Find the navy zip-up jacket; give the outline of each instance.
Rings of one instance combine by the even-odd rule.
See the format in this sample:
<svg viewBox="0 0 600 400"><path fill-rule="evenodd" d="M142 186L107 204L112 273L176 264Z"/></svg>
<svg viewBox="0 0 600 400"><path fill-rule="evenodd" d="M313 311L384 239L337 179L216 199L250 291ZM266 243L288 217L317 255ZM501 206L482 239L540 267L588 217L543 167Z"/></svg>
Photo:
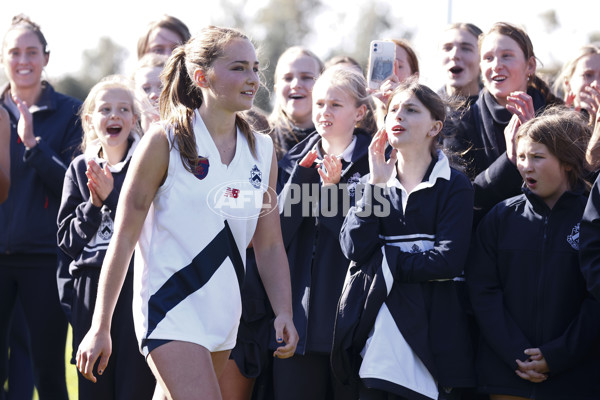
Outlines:
<svg viewBox="0 0 600 400"><path fill-rule="evenodd" d="M524 194L504 201L493 208L480 223L468 263L466 279L472 306L481 332L478 355L479 386L483 392L544 399L597 399L600 392L600 304L588 294L579 265L578 257L580 220L586 204L586 196L580 192L565 192L551 210L539 197L524 188ZM515 359L527 360L524 349L539 347L550 369L548 380L535 384L521 378L514 373L518 366Z"/></svg>
<svg viewBox="0 0 600 400"><path fill-rule="evenodd" d="M18 118L9 110L11 125L11 141L10 145L11 161L11 186L8 199L0 207L0 254L9 256L5 261L23 265L23 259L14 255L57 255L56 234L56 219L61 198L64 177L67 167L77 153L82 139L82 132L80 120L77 114L82 102L68 96L55 92L50 84L44 81L41 97L37 104L30 108L33 117L34 135L39 138L38 144L33 148L26 150L17 133ZM5 86L1 92L6 94L8 86Z"/></svg>
<svg viewBox="0 0 600 400"><path fill-rule="evenodd" d="M365 132L356 128L355 133L356 141L349 164L343 163L342 173L339 185L322 187L317 169L300 167L298 163L308 152L317 146L322 138L316 131L293 148L280 160L278 185L282 235L288 258L291 278L294 323L299 335L299 341L296 352L300 354L307 352L330 353L333 339L333 329L338 300L340 296L349 261L342 253L339 242L339 235L346 211L354 202L358 182L362 176L368 173L368 147L372 137ZM310 196L313 205L325 206L315 215L307 205ZM295 185L310 184L310 187L291 189ZM271 346L275 347L275 342L271 340Z"/></svg>

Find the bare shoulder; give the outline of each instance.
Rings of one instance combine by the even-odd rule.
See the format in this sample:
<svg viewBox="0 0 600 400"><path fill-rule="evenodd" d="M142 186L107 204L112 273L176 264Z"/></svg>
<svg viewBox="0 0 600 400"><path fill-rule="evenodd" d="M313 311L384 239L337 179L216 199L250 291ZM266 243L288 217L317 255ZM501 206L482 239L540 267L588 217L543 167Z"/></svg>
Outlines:
<svg viewBox="0 0 600 400"><path fill-rule="evenodd" d="M139 163L164 162L168 162L170 147L166 132L163 127L155 123L150 130L143 135L136 151L136 153Z"/></svg>
<svg viewBox="0 0 600 400"><path fill-rule="evenodd" d="M169 150L169 141L165 129L161 125L157 124L153 124L149 130L145 133L141 140L140 145L150 151L162 152L166 150L167 154Z"/></svg>
<svg viewBox="0 0 600 400"><path fill-rule="evenodd" d="M152 176L152 180L160 178L159 181L162 182L166 176L169 160L169 142L165 130L159 124L155 124L143 136L136 150L132 159L132 169L134 173L140 176Z"/></svg>

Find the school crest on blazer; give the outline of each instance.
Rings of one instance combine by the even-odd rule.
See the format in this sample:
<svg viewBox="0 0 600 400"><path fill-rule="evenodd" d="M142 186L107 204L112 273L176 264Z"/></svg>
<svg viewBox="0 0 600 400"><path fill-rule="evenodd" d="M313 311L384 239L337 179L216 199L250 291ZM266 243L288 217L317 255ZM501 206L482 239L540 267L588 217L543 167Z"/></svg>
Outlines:
<svg viewBox="0 0 600 400"><path fill-rule="evenodd" d="M567 241L571 246L574 250L579 250L579 235L580 225L578 222L572 229L571 233L567 236Z"/></svg>
<svg viewBox="0 0 600 400"><path fill-rule="evenodd" d="M110 211L107 206L103 206L101 211L102 213L102 220L97 232L98 237L105 241L110 240L113 234L114 230L114 226L113 221L110 215Z"/></svg>

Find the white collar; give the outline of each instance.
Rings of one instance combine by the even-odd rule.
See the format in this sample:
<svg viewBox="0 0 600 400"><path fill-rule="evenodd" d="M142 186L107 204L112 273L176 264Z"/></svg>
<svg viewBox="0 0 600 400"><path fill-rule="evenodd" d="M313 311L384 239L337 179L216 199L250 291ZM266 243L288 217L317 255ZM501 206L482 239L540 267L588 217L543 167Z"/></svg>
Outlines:
<svg viewBox="0 0 600 400"><path fill-rule="evenodd" d="M101 145L99 139L96 139L86 146L85 157L86 161L94 160L99 165L109 162L104 158L99 156L101 148ZM113 165L107 164L109 165L109 169L112 173L116 173L120 172L125 166L132 156L135 149L140 141L140 137L137 133L133 133L129 136L134 140L128 150L125 158L117 164Z"/></svg>
<svg viewBox="0 0 600 400"><path fill-rule="evenodd" d="M351 142L342 153L336 156L337 158L341 160L342 159L346 162L351 162L353 153L356 145L357 139L356 135L353 135L353 138ZM322 139L321 139L316 142L314 149L318 147L318 154L322 155L323 151L322 143Z"/></svg>
<svg viewBox="0 0 600 400"><path fill-rule="evenodd" d="M431 172L427 181L423 181L418 184L413 190L414 191L431 187L436 183L437 179L441 179L450 180L451 170L447 156L441 150L437 150L437 155L438 159L433 168ZM403 188L397 176L397 170L398 169L394 168L393 173L389 180L387 181L386 186L391 187Z"/></svg>
<svg viewBox="0 0 600 400"><path fill-rule="evenodd" d="M353 135L353 139L352 141L347 147L340 155L339 157L342 159L347 162L351 162L352 156L353 153L356 145L357 139L356 135Z"/></svg>

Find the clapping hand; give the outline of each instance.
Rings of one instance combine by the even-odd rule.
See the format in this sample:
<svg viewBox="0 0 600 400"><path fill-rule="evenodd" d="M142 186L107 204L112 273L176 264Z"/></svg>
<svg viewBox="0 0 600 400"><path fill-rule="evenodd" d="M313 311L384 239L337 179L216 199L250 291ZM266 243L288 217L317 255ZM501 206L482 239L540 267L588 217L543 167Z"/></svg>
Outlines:
<svg viewBox="0 0 600 400"><path fill-rule="evenodd" d="M95 161L91 160L88 163L88 168L86 171L86 175L88 179L87 185L90 191L90 199L95 206L100 207L113 190L114 186L114 180L107 164L102 169Z"/></svg>

